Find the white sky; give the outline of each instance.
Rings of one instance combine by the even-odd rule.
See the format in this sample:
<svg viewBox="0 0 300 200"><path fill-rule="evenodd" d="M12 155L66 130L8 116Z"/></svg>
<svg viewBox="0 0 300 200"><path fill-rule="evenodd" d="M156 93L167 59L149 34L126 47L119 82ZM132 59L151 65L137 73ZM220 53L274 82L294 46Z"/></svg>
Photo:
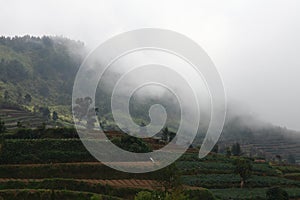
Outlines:
<svg viewBox="0 0 300 200"><path fill-rule="evenodd" d="M231 102L237 102L248 110L256 114L260 118L282 126L300 130L300 11L300 0L193 0L184 1L168 0L137 0L133 1L125 0L89 0L83 1L43 0L10 1L0 0L0 35L61 35L73 39L84 41L89 47L93 48L115 34L130 30L147 27L166 28L185 34L203 47L215 63L224 81L228 97Z"/></svg>

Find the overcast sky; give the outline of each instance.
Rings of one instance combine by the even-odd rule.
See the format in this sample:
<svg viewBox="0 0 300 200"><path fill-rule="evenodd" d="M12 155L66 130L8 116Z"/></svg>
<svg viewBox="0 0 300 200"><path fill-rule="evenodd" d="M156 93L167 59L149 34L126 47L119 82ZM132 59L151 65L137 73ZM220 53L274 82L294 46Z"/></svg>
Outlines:
<svg viewBox="0 0 300 200"><path fill-rule="evenodd" d="M300 0L208 0L181 1L169 0L151 0L147 1L139 0L132 1L124 0L108 0L104 1L98 0L73 1L53 0L28 0L24 1L8 0L0 0L0 35L12 36L17 35L60 35L85 42L90 48L94 48L99 44L114 35L122 32L140 28L151 27L170 29L181 33L191 38L204 48L219 70L224 82L229 100L243 106L261 119L290 128L300 130L300 11Z"/></svg>

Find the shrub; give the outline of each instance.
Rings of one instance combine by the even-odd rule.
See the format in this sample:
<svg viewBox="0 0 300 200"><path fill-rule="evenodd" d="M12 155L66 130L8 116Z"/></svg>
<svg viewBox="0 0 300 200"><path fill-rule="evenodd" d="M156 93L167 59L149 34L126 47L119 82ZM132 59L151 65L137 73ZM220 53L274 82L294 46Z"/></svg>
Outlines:
<svg viewBox="0 0 300 200"><path fill-rule="evenodd" d="M267 200L288 200L289 198L289 196L287 192L279 187L273 187L269 189L268 189L266 193L266 196Z"/></svg>
<svg viewBox="0 0 300 200"><path fill-rule="evenodd" d="M216 200L215 196L207 189L202 189L200 190L189 190L185 192L189 197L188 199L191 200Z"/></svg>
<svg viewBox="0 0 300 200"><path fill-rule="evenodd" d="M147 191L142 191L138 193L134 199L135 200L152 200L152 193Z"/></svg>

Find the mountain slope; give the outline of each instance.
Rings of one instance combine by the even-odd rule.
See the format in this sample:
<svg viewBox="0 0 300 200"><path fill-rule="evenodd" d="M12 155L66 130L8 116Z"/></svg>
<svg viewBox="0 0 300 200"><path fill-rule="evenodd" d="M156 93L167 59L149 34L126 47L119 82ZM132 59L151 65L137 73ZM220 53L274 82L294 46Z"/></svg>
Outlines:
<svg viewBox="0 0 300 200"><path fill-rule="evenodd" d="M57 111L60 117L70 121L71 123L71 100L73 83L77 71L86 53L83 43L59 37L36 37L24 36L11 38L5 37L0 37L0 106L9 104L20 105L32 111L37 107L49 107L51 111ZM300 161L300 134L296 132L269 124L261 122L250 117L245 117L242 112L238 115L229 113L220 141L220 143L228 146L235 142L241 143L243 148L248 152L255 151L255 153L273 157L277 154L281 155L286 158L289 154L293 154ZM151 105L158 102L157 99L150 99L142 98L138 103L130 101L131 113L137 123L141 124L149 120L148 111ZM104 89L97 91L96 97L99 109L100 116L105 122L108 128L113 129L116 127L112 122L112 116L110 112L110 104L109 93ZM175 103L171 105L171 117L170 122L173 126L171 130L176 130L177 119L173 116L179 112L174 109ZM200 145L204 135L199 133L200 137L195 141L195 145ZM164 105L165 101L170 102L173 100L166 97L160 103ZM205 126L200 132L205 133ZM11 123L16 124L17 121Z"/></svg>
<svg viewBox="0 0 300 200"><path fill-rule="evenodd" d="M41 37L43 38L35 37L25 36L23 37L7 38L1 37L0 40L0 87L1 97L3 97L5 90L8 91L9 100L17 102L22 97L28 93L32 96L33 103L39 104L58 105L69 105L71 101L71 92L74 78L83 56L82 54L84 47L82 43L62 38Z"/></svg>

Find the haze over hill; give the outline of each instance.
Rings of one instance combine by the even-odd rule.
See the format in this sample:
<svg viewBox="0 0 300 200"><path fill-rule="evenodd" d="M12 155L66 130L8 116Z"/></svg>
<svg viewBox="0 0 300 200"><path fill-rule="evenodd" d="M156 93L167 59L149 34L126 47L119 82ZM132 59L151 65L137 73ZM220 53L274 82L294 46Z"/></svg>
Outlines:
<svg viewBox="0 0 300 200"><path fill-rule="evenodd" d="M0 102L4 101L4 94L7 90L9 101L22 104L31 107L36 105L54 107L60 115L71 115L71 98L74 79L77 71L83 59L87 52L83 43L65 38L55 37L37 37L26 36L12 38L0 37L0 67L1 71L0 78ZM229 102L229 108L224 129L221 138L221 142L231 142L238 141L243 144L254 144L258 152L262 145L261 137L268 141L281 142L285 145L290 145L288 150L284 149L275 153L287 155L292 153L300 159L300 152L296 151L299 147L300 140L299 133L264 122L260 120L254 115L249 115L247 111ZM153 103L159 103L168 105L169 116L169 120L167 125L175 131L180 118L176 117L179 113L178 106L174 98L166 93L151 98L151 95L147 97L142 95L135 98L135 102L131 102L131 111L135 121L139 124L149 122L148 110ZM97 101L101 120L112 122L113 120L110 110L110 99L109 92L104 88L97 91ZM195 142L195 145L199 145L203 137L207 127L205 122L200 128L198 138ZM31 94L32 100L30 103L20 102L20 98L23 98L27 94ZM111 77L116 76L118 72L114 72ZM108 78L110 81L115 79ZM110 128L117 128L113 126ZM294 140L292 144L289 143Z"/></svg>
<svg viewBox="0 0 300 200"><path fill-rule="evenodd" d="M155 3L151 1L141 2L137 0L126 2L112 0L108 1L104 0L99 1L93 0L88 3L84 1L73 1L72 5L67 1L41 1L30 0L16 3L15 1L4 2L0 9L1 35L11 36L28 34L37 36L50 35L63 35L70 38L83 41L92 49L112 36L125 31L148 27L160 28L174 30L187 36L202 46L215 63L224 81L228 97L233 101L238 101L257 117L270 122L293 129L300 130L299 120L300 116L299 107L299 63L298 54L300 45L299 38L300 33L299 1L295 0L286 1L282 0L275 1L271 0L221 1L191 1L187 2L169 0Z"/></svg>

